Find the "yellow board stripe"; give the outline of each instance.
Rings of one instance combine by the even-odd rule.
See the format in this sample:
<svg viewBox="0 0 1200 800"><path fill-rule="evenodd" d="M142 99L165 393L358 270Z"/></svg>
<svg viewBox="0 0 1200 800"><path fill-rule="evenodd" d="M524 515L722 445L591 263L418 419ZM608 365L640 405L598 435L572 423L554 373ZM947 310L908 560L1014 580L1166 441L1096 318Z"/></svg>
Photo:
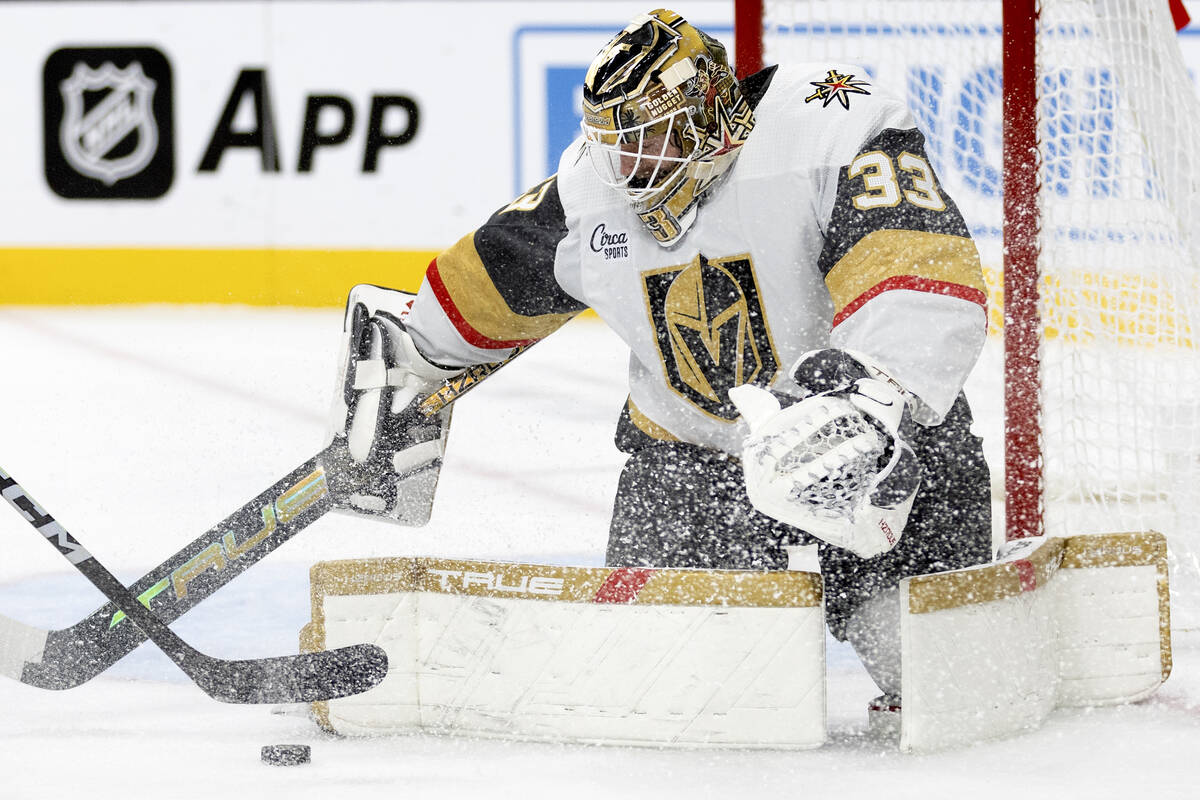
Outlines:
<svg viewBox="0 0 1200 800"><path fill-rule="evenodd" d="M341 306L351 285L366 282L414 292L420 286L425 270L439 251L419 250L192 248L77 248L0 248L0 305L95 305L165 303L212 303L307 307ZM1196 336L1166 281L1133 273L1102 274L1080 269L1075 276L1087 289L1068 293L1055 278L1043 278L1041 292L1046 312L1044 338L1088 343L1094 339L1114 339L1118 345L1160 344L1195 350ZM990 335L1003 332L1003 272L995 265L985 268ZM1098 306L1100 329L1090 331L1082 325L1080 308ZM845 295L854 290L843 285Z"/></svg>
<svg viewBox="0 0 1200 800"><path fill-rule="evenodd" d="M0 304L60 305L77 304L197 303L236 303L253 305L315 307L343 305L349 288L356 283L372 283L415 292L436 251L265 249L117 249L59 248L55 249L0 249Z"/></svg>

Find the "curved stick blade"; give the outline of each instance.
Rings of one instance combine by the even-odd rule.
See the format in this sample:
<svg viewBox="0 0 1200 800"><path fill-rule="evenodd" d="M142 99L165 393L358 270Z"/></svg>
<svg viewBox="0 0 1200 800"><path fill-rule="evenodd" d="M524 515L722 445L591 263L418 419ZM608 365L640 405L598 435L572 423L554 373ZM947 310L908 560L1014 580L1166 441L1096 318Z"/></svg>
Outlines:
<svg viewBox="0 0 1200 800"><path fill-rule="evenodd" d="M361 644L317 652L261 659L225 661L205 656L206 663L196 664L194 670L187 670L199 686L214 699L227 703L261 704L304 703L341 698L361 693L379 684L387 674L388 660L384 649L372 644Z"/></svg>

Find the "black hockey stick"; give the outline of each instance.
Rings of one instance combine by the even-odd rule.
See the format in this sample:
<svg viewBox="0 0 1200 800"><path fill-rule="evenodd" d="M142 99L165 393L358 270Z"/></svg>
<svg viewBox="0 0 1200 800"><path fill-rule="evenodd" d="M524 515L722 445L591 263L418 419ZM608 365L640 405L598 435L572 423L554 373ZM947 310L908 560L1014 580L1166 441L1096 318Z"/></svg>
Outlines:
<svg viewBox="0 0 1200 800"><path fill-rule="evenodd" d="M335 507L328 480L321 465L340 455L331 444L142 577L127 590L164 625L171 623ZM0 673L38 688L60 690L77 687L107 669L147 640L143 632L126 618L126 611L111 601L72 626L53 631L32 627L0 615ZM430 395L421 405L421 413L431 417L518 355L520 348L506 360L474 367Z"/></svg>
<svg viewBox="0 0 1200 800"><path fill-rule="evenodd" d="M338 698L363 692L378 684L387 674L387 657L382 649L372 644L355 645L328 651L250 660L223 660L201 653L186 643L157 617L27 493L7 472L0 468L0 494L71 563L203 690L216 700L232 703L299 703Z"/></svg>

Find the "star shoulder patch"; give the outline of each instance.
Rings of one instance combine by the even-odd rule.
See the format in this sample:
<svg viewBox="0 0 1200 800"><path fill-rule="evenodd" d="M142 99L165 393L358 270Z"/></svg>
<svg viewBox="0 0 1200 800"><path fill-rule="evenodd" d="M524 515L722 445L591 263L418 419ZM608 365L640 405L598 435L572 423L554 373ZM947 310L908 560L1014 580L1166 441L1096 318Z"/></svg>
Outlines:
<svg viewBox="0 0 1200 800"><path fill-rule="evenodd" d="M825 81L809 82L812 86L816 87L816 91L805 99L806 103L816 100L822 100L822 107L827 107L836 99L845 110L850 108L850 94L871 94L864 87L871 85L864 81L856 80L854 75L841 74L834 69L829 69Z"/></svg>

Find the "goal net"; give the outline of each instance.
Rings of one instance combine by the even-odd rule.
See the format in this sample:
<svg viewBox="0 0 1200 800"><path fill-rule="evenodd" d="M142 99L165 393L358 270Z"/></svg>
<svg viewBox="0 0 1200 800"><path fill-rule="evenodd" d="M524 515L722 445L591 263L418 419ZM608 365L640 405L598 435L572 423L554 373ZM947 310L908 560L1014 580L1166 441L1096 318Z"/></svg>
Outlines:
<svg viewBox="0 0 1200 800"><path fill-rule="evenodd" d="M838 61L861 65L869 80L905 97L922 131L940 180L959 205L980 248L991 293L989 313L992 336L1037 332L1034 350L985 360L995 398L971 397L974 405L1000 408L1005 385L1027 381L1040 413L1012 413L994 434L1009 438L1003 464L992 463L993 473L1007 472L1006 491L1010 512L1018 494L1034 489L1034 525L1022 525L1009 514L1007 537L1155 530L1167 535L1170 550L1173 626L1177 631L1200 628L1200 533L1191 519L1200 508L1200 310L1200 221L1196 206L1200 167L1191 156L1200 138L1200 108L1167 0L1043 0L1039 3L992 0L796 0L756 2L762 16L762 63ZM1027 65L1036 71L1036 114L1005 116L1003 71L1004 27L1021 14L1036 19ZM1024 267L1005 254L1004 230L1025 220L1035 241L1037 302L1026 313L1002 293L1006 278ZM1036 189L1027 201L1005 204L1005 135L1023 126L1037 147L1023 159L1036 167ZM1019 447L1022 431L1030 433L1035 449ZM739 59L743 33L754 29L739 16Z"/></svg>

